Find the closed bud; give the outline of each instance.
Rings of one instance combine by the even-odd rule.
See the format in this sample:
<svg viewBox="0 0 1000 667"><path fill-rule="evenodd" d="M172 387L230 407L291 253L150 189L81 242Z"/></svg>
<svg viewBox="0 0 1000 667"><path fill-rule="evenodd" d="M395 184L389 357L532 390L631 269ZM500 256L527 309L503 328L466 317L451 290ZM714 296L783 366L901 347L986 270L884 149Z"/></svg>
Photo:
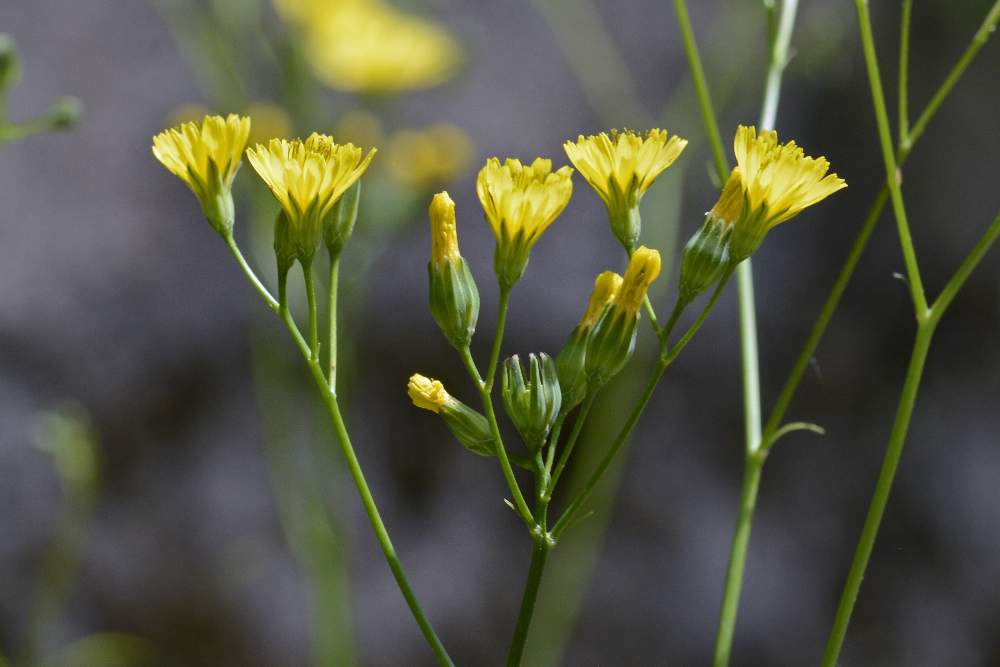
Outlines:
<svg viewBox="0 0 1000 667"><path fill-rule="evenodd" d="M454 203L446 192L435 194L429 209L432 243L431 260L428 265L430 305L433 317L448 340L458 349L467 347L473 335L478 319L480 300L477 286L467 263L459 252L456 228Z"/></svg>
<svg viewBox="0 0 1000 667"><path fill-rule="evenodd" d="M413 374L408 383L408 393L415 406L439 414L450 431L465 448L481 456L495 456L495 444L487 420L482 414L450 395L440 381L431 379L419 374Z"/></svg>
<svg viewBox="0 0 1000 667"><path fill-rule="evenodd" d="M48 112L48 119L52 128L60 130L73 128L78 122L83 112L83 107L82 103L78 98L70 96L58 98L52 105Z"/></svg>
<svg viewBox="0 0 1000 667"><path fill-rule="evenodd" d="M16 46L12 38L8 35L4 34L0 34L0 93L13 87L20 81L21 73L20 57Z"/></svg>
<svg viewBox="0 0 1000 667"><path fill-rule="evenodd" d="M681 258L679 286L681 302L688 303L718 281L730 265L728 244L731 227L724 222L719 220L709 212L701 229L693 235L686 245Z"/></svg>
<svg viewBox="0 0 1000 667"><path fill-rule="evenodd" d="M541 353L538 355L530 354L526 377L517 354L509 358L504 363L502 379L502 394L505 407L508 415L514 423L525 444L530 450L535 451L543 444L560 412L562 396L555 363L548 355Z"/></svg>
<svg viewBox="0 0 1000 667"><path fill-rule="evenodd" d="M351 235L357 219L360 198L361 178L349 187L333 206L323 222L323 228L324 242L331 257L335 258L339 256Z"/></svg>
<svg viewBox="0 0 1000 667"><path fill-rule="evenodd" d="M593 328L615 296L622 283L622 277L611 271L598 274L585 314L570 336L569 340L557 356L556 363L562 396L562 411L566 413L585 399L587 391L587 377L585 369L586 347Z"/></svg>

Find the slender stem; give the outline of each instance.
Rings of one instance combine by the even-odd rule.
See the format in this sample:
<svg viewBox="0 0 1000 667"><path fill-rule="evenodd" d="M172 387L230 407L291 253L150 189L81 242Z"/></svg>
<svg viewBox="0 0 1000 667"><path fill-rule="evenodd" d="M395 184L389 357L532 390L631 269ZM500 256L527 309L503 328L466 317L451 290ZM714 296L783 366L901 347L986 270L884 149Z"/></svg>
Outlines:
<svg viewBox="0 0 1000 667"><path fill-rule="evenodd" d="M728 175L729 168L710 95L700 56L684 0L674 0L674 6L680 29L682 33L686 53L701 113L710 144L717 174L720 184L724 183Z"/></svg>
<svg viewBox="0 0 1000 667"><path fill-rule="evenodd" d="M902 196L884 96L883 88L880 77L872 32L867 0L855 0L862 43L876 118L888 185L907 271L907 277L917 319L926 317L927 303L921 276Z"/></svg>
<svg viewBox="0 0 1000 667"><path fill-rule="evenodd" d="M502 347L502 343L505 331L505 324L509 307L510 289L501 287L499 295L497 324L485 379L483 383L487 392L490 393L492 389Z"/></svg>
<svg viewBox="0 0 1000 667"><path fill-rule="evenodd" d="M893 427L882 466L860 538L840 600L822 661L822 667L836 667L838 658L887 503L903 449L921 378L935 327L934 322L926 322L919 325Z"/></svg>
<svg viewBox="0 0 1000 667"><path fill-rule="evenodd" d="M507 667L517 667L521 664L524 648L531 622L541 580L548 554L551 548L550 543L543 536L534 540L531 562L512 641L508 654Z"/></svg>
<svg viewBox="0 0 1000 667"><path fill-rule="evenodd" d="M468 345L458 351L466 368L476 384L496 448L502 471L512 496L516 511L530 530L534 528L535 520L521 490L514 473L500 433L491 395L486 383L481 377ZM505 317L503 313L498 319L498 326L497 339L502 335L501 324ZM495 344L494 349L498 354L499 346Z"/></svg>
<svg viewBox="0 0 1000 667"><path fill-rule="evenodd" d="M661 356L667 351L669 343L669 337L678 322L680 317L690 302L689 299L678 297L678 298L666 324L661 331L659 344Z"/></svg>
<svg viewBox="0 0 1000 667"><path fill-rule="evenodd" d="M931 309L931 319L936 322L940 319L966 281L1000 234L1000 215L998 215L987 229L947 283L935 301Z"/></svg>
<svg viewBox="0 0 1000 667"><path fill-rule="evenodd" d="M731 548L725 581L723 601L720 616L719 627L714 650L713 667L726 667L729 663L746 561L752 523L764 460L764 455L758 452L752 453L747 452L740 499L740 506Z"/></svg>
<svg viewBox="0 0 1000 667"><path fill-rule="evenodd" d="M901 13L898 88L898 142L901 146L907 142L909 134L908 86L909 53L912 0L903 0Z"/></svg>
<svg viewBox="0 0 1000 667"><path fill-rule="evenodd" d="M597 395L597 391L592 391L587 394L575 420L572 430L566 444L560 454L558 462L551 477L547 494L550 495L556 486L564 470L582 431L584 425Z"/></svg>
<svg viewBox="0 0 1000 667"><path fill-rule="evenodd" d="M308 326L309 344L311 356L315 360L319 360L318 312L315 288L315 281L311 262L301 264L307 298L308 316Z"/></svg>
<svg viewBox="0 0 1000 667"><path fill-rule="evenodd" d="M761 441L761 400L759 358L753 278L751 262L749 258L741 263L737 270L737 284L740 338L745 449L749 452L755 451L759 446Z"/></svg>
<svg viewBox="0 0 1000 667"><path fill-rule="evenodd" d="M339 278L339 269L340 259L339 254L330 258L328 285L328 306L327 310L328 324L327 354L328 358L328 383L332 391L336 394L338 336L337 331L337 321L338 315L337 310Z"/></svg>
<svg viewBox="0 0 1000 667"><path fill-rule="evenodd" d="M716 304L728 283L733 273L733 269L731 267L722 277L708 302L694 323L688 329L677 342L665 355L661 355L661 358L669 364L675 359L691 340L701 327Z"/></svg>
<svg viewBox="0 0 1000 667"><path fill-rule="evenodd" d="M399 560L359 463L341 414L336 396L332 391L317 358L297 327L288 309L273 299L244 259L233 239L229 236L227 243L250 282L265 299L270 307L280 315L293 340L306 362L334 425L340 447L370 523L399 588L412 614L440 665L450 667L454 665L419 604ZM282 304L287 303L284 294L285 284L282 280Z"/></svg>
<svg viewBox="0 0 1000 667"><path fill-rule="evenodd" d="M643 306L650 322L651 327L655 335L659 337L661 331L657 317L653 306L647 294L644 298Z"/></svg>
<svg viewBox="0 0 1000 667"><path fill-rule="evenodd" d="M558 447L558 443L565 420L569 412L561 412L556 421L548 438L548 449L546 454L545 469L546 474L550 480L554 463L555 453Z"/></svg>

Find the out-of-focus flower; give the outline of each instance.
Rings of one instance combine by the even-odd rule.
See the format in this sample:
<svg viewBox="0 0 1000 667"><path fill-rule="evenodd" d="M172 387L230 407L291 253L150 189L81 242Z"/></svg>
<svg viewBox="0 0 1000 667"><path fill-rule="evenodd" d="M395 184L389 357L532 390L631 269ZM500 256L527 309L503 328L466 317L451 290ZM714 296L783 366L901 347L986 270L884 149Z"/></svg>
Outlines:
<svg viewBox="0 0 1000 667"><path fill-rule="evenodd" d="M678 158L688 142L677 136L671 136L663 129L652 129L644 135L631 131L611 131L585 137L580 135L575 142L565 141L564 148L570 160L606 204L612 229L619 241L630 251L636 246L641 229L639 203L643 195L656 178Z"/></svg>
<svg viewBox="0 0 1000 667"><path fill-rule="evenodd" d="M334 125L334 135L346 141L352 142L356 145L378 146L383 144L384 133L381 121L374 113L361 109L354 109L339 116Z"/></svg>
<svg viewBox="0 0 1000 667"><path fill-rule="evenodd" d="M153 154L169 170L184 181L197 196L208 221L217 232L224 237L231 236L235 214L231 191L232 182L239 168L250 129L250 118L230 114L226 119L219 116L206 116L200 124L190 122L157 134L153 139Z"/></svg>
<svg viewBox="0 0 1000 667"><path fill-rule="evenodd" d="M251 131L248 142L252 145L263 143L275 138L283 139L288 138L294 133L293 123L288 113L280 106L271 102L260 101L249 104L245 112L251 118Z"/></svg>
<svg viewBox="0 0 1000 667"><path fill-rule="evenodd" d="M374 147L364 158L361 149L351 144L336 144L331 136L314 133L306 141L296 140L273 139L266 145L259 144L247 151L248 160L271 190L281 206L290 227L297 257L304 265L310 262L321 241L323 220L343 193L357 181L366 170L376 151Z"/></svg>
<svg viewBox="0 0 1000 667"><path fill-rule="evenodd" d="M523 165L518 159L508 159L502 164L494 157L489 159L479 173L477 180L477 193L488 221L497 239L495 258L495 269L501 286L510 289L524 273L532 246L567 205L572 193L572 168L565 166L553 172L551 160L537 157L530 165Z"/></svg>
<svg viewBox="0 0 1000 667"><path fill-rule="evenodd" d="M0 33L0 92L3 92L15 86L20 81L21 73L20 57L16 45L11 37L5 33Z"/></svg>
<svg viewBox="0 0 1000 667"><path fill-rule="evenodd" d="M317 77L334 89L371 93L390 93L435 86L447 80L456 72L460 62L460 50L454 38L439 24L402 12L379 0L342 0L338 1L302 0L275 0L276 7L283 16L302 30L305 54Z"/></svg>
<svg viewBox="0 0 1000 667"><path fill-rule="evenodd" d="M392 175L399 181L414 188L433 189L449 182L461 173L470 163L474 148L473 144L467 133L459 127L448 124L436 124L426 128L401 130L391 135L387 148L387 164Z"/></svg>
<svg viewBox="0 0 1000 667"><path fill-rule="evenodd" d="M755 128L740 125L737 130L734 143L739 181L744 201L743 211L734 223L729 253L734 261L741 261L752 254L759 246L769 230L846 186L846 182L835 174L827 174L830 164L824 157L810 158L793 140L780 145L775 131L765 131L757 134Z"/></svg>

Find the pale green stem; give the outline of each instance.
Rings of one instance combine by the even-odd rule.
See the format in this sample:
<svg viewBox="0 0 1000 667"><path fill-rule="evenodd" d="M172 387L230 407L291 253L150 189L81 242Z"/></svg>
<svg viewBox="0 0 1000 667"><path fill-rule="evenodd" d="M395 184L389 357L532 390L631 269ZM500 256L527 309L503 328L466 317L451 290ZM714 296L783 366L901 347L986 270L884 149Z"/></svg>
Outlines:
<svg viewBox="0 0 1000 667"><path fill-rule="evenodd" d="M935 322L939 320L976 267L1000 235L1000 214L993 221L944 287L932 306L930 319Z"/></svg>
<svg viewBox="0 0 1000 667"><path fill-rule="evenodd" d="M317 361L319 357L318 312L317 301L315 290L315 281L311 262L301 263L304 281L304 285L307 297L309 345L312 359Z"/></svg>
<svg viewBox="0 0 1000 667"><path fill-rule="evenodd" d="M898 142L901 146L907 142L909 135L908 83L910 31L912 8L912 0L903 0L901 17L898 85Z"/></svg>
<svg viewBox="0 0 1000 667"><path fill-rule="evenodd" d="M547 493L550 497L552 492L555 488L565 468L578 440L598 392L596 391L590 391L586 396L577 415L570 435L563 449L560 454L559 459L552 474Z"/></svg>
<svg viewBox="0 0 1000 667"><path fill-rule="evenodd" d="M328 337L327 341L328 369L328 382L332 391L336 394L337 344L337 307L340 259L339 254L330 258L328 285L329 292L327 313L328 319Z"/></svg>
<svg viewBox="0 0 1000 667"><path fill-rule="evenodd" d="M547 477L550 481L550 489L551 487L551 476L554 463L556 449L558 448L558 443L565 420L569 412L561 412L556 421L548 438L548 449L546 453L545 471Z"/></svg>

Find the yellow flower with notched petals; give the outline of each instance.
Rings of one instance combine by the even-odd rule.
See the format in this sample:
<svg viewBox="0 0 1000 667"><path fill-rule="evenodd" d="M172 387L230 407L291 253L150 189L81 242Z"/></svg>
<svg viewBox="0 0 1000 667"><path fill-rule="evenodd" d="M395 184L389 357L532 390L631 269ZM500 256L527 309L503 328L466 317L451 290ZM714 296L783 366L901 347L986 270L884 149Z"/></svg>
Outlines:
<svg viewBox="0 0 1000 667"><path fill-rule="evenodd" d="M273 139L266 145L259 144L247 151L248 160L268 186L281 206L289 225L297 256L302 263L310 262L321 240L323 220L343 193L357 181L366 170L376 151L374 147L364 158L361 149L351 144L336 144L331 136L314 133L304 141L296 140Z"/></svg>
<svg viewBox="0 0 1000 667"><path fill-rule="evenodd" d="M224 118L217 116L206 116L201 123L188 122L154 135L152 150L155 157L170 171L183 180L196 195L209 222L220 235L227 236L232 233L235 213L231 193L232 183L241 164L241 159L250 129L250 119L232 114Z"/></svg>
<svg viewBox="0 0 1000 667"><path fill-rule="evenodd" d="M477 180L477 193L488 221L497 239L495 267L501 286L511 288L522 276L527 263L531 247L565 208L572 194L572 168L565 166L553 172L551 160L537 158L529 165L523 165L518 159L507 159L502 165L496 157L489 159L479 173Z"/></svg>
<svg viewBox="0 0 1000 667"><path fill-rule="evenodd" d="M780 145L775 131L764 131L758 135L755 128L740 125L737 130L734 144L739 182L744 198L744 211L734 226L730 249L733 259L739 261L749 256L758 247L769 230L846 186L846 182L835 174L828 174L830 164L824 157L810 158L793 140Z"/></svg>
<svg viewBox="0 0 1000 667"><path fill-rule="evenodd" d="M453 404L455 401L445 389L441 382L419 374L415 374L410 377L407 388L409 396L415 406L437 413L441 412L442 408Z"/></svg>
<svg viewBox="0 0 1000 667"><path fill-rule="evenodd" d="M627 249L633 249L638 239L641 225L638 209L639 201L653 181L679 157L688 142L676 135L671 136L663 129L652 129L644 135L631 131L611 131L585 137L580 135L575 142L567 141L563 146L569 159L604 201L608 209L612 230Z"/></svg>

